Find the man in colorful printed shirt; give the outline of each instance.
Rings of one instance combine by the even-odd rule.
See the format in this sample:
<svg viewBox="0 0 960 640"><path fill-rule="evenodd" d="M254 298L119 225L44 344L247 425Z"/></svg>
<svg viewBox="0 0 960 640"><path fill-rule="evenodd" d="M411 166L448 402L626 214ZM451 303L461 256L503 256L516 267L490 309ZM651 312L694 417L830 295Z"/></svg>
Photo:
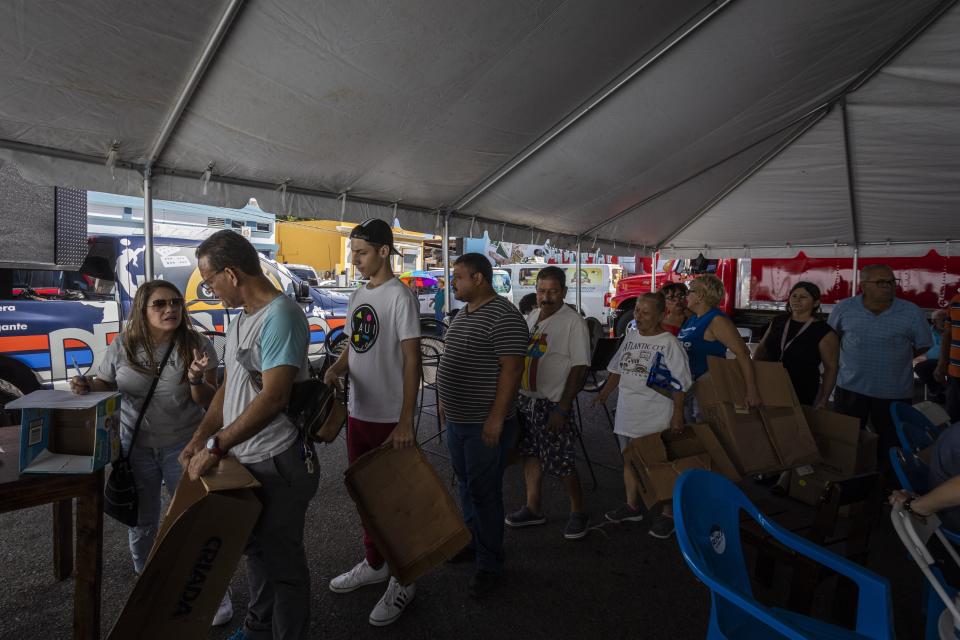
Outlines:
<svg viewBox="0 0 960 640"><path fill-rule="evenodd" d="M580 539L586 535L589 518L583 507L583 494L575 463L576 426L573 416L573 402L582 385L583 378L590 361L590 340L586 324L579 314L564 303L567 290L564 270L551 266L540 270L537 277L536 293L538 307L526 318L531 335L520 388L521 430L520 452L524 459L524 475L526 483L526 505L505 517L505 524L514 528L544 524L546 520L541 508L541 486L544 471L563 480L570 499L571 511L564 535L568 539Z"/></svg>

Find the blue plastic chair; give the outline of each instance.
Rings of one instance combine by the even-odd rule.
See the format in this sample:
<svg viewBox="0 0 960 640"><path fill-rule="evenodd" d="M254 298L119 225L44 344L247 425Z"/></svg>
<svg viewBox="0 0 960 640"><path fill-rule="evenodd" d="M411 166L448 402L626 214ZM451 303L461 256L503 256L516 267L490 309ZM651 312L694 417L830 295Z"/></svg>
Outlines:
<svg viewBox="0 0 960 640"><path fill-rule="evenodd" d="M905 454L903 449L893 446L889 451L891 465L902 489L908 492L923 495L929 491L929 465L913 453Z"/></svg>
<svg viewBox="0 0 960 640"><path fill-rule="evenodd" d="M901 402L893 402L890 406L890 412L901 446L905 452L916 453L932 445L942 431L928 419L925 415L908 404Z"/></svg>
<svg viewBox="0 0 960 640"><path fill-rule="evenodd" d="M745 638L834 639L859 638L890 639L894 637L889 584L887 580L788 531L767 519L732 482L717 474L701 470L689 470L680 477L674 489L673 505L677 539L683 556L694 573L711 591L712 605L707 639ZM761 604L753 596L740 539L740 511L745 512L762 526L771 536L784 545L852 580L858 587L856 632L811 617Z"/></svg>

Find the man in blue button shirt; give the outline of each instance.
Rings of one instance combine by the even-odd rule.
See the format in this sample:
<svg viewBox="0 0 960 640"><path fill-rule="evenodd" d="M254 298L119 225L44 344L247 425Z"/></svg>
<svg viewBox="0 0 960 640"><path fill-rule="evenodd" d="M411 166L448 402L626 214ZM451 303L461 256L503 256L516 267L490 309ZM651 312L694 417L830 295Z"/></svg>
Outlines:
<svg viewBox="0 0 960 640"><path fill-rule="evenodd" d="M921 310L914 304L895 297L898 281L887 265L869 265L861 271L861 295L844 300L835 306L828 321L841 337L840 367L835 394L834 410L860 419L862 429L869 422L879 435L878 468L886 468L889 448L897 445L897 438L889 412L889 405L896 400L911 403L913 394L912 359L927 351L932 344L929 326Z"/></svg>

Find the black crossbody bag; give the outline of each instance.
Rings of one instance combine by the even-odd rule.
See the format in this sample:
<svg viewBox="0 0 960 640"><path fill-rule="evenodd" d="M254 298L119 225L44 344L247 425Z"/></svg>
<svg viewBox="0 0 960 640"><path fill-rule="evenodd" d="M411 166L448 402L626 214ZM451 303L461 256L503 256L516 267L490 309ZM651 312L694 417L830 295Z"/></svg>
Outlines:
<svg viewBox="0 0 960 640"><path fill-rule="evenodd" d="M128 451L124 454L121 446L121 456L112 463L112 469L104 487L104 513L130 527L137 526L139 505L137 489L131 464L129 458L136 440L139 430L160 378L174 347L174 341L172 340L159 366L140 411L136 422Z"/></svg>

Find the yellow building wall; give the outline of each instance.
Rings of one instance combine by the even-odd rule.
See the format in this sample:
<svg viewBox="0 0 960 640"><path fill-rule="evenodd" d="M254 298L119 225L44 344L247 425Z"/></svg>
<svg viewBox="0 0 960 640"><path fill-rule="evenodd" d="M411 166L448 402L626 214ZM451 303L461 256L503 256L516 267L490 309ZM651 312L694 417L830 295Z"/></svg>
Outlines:
<svg viewBox="0 0 960 640"><path fill-rule="evenodd" d="M341 223L334 221L317 220L315 221L277 222L276 229L277 242L279 246L277 256L278 262L282 262L311 265L322 276L324 271L338 271L343 268L344 259L344 236L336 229Z"/></svg>
<svg viewBox="0 0 960 640"><path fill-rule="evenodd" d="M356 224L328 220L292 221L276 221L276 236L278 245L277 260L282 262L311 265L321 277L324 271L330 270L338 273L346 267L346 232ZM423 269L423 240L437 239L435 236L393 228L395 243L398 247L407 246L418 247L419 253L416 268Z"/></svg>

